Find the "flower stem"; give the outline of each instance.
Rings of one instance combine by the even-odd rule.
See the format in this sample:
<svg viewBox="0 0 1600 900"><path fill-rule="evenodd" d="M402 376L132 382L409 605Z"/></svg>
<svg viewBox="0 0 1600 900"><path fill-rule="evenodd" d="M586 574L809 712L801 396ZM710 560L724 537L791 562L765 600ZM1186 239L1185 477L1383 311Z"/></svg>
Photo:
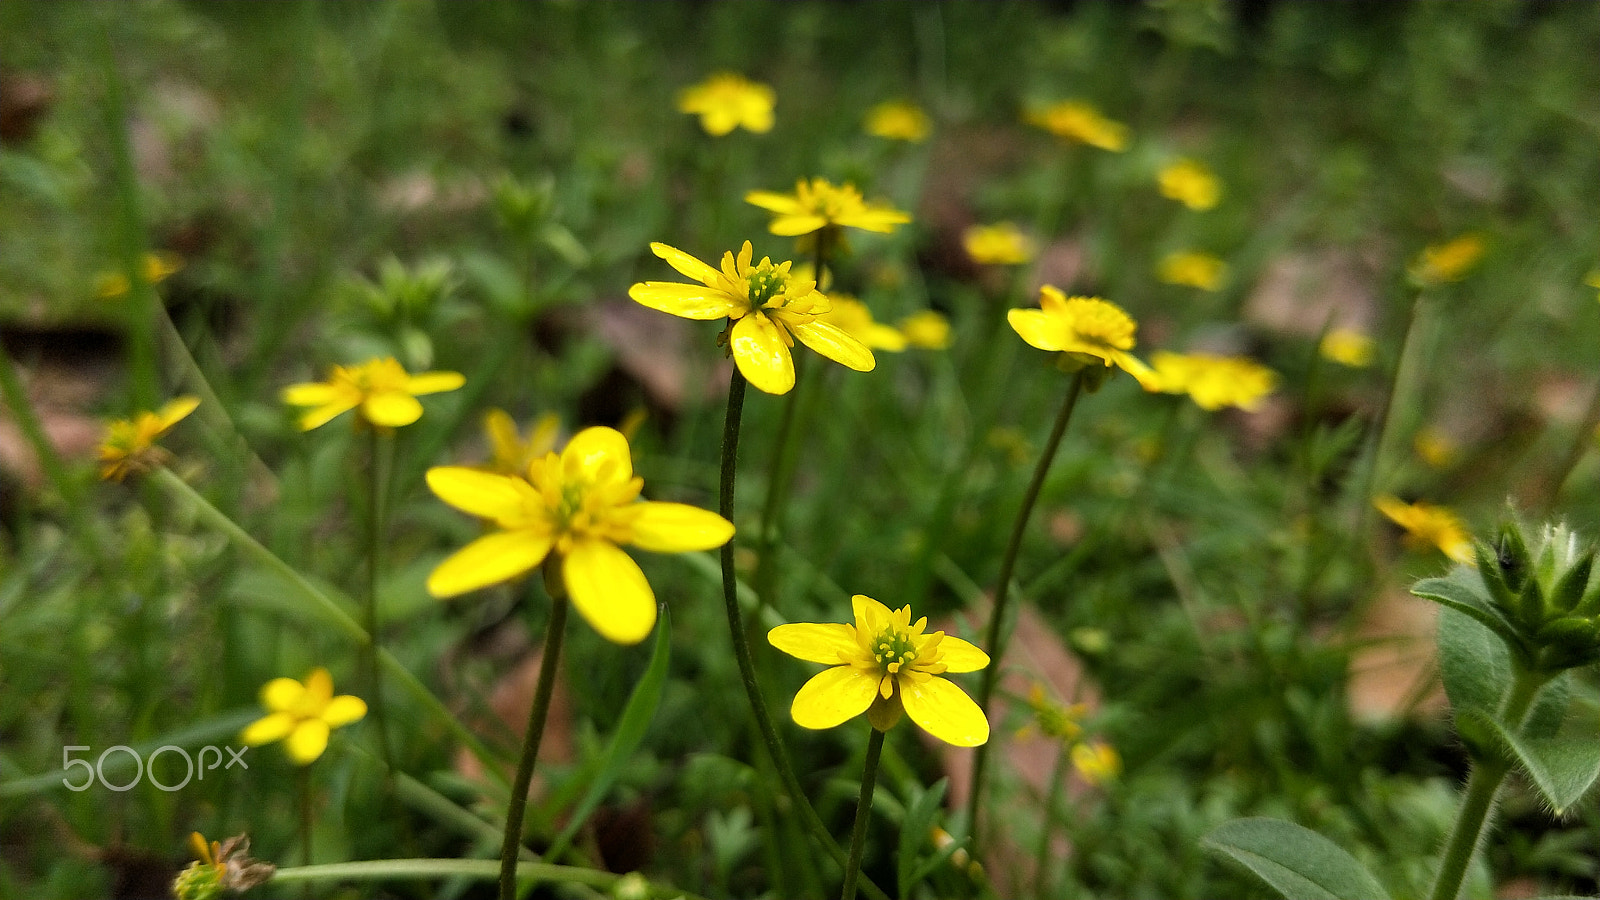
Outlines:
<svg viewBox="0 0 1600 900"><path fill-rule="evenodd" d="M279 868L273 873L271 882L283 884L299 882L307 884L322 881L367 881L430 878L454 878L491 879L498 877L498 863L493 860L414 858L371 860ZM543 881L583 885L607 892L626 876L594 869L529 862L522 865L521 874L526 881ZM704 900L700 896L663 885L651 883L646 886L650 897Z"/></svg>
<svg viewBox="0 0 1600 900"><path fill-rule="evenodd" d="M871 807L878 766L886 733L872 727L865 760L858 802L844 878L842 900L854 900L863 855L867 825L871 816Z"/></svg>
<svg viewBox="0 0 1600 900"><path fill-rule="evenodd" d="M1426 366L1416 359L1419 325L1424 316L1428 297L1426 293L1419 293L1413 302L1403 335L1393 377L1380 414L1377 428L1369 440L1366 455L1356 485L1353 537L1358 543L1368 531L1373 511L1372 499L1377 482L1380 463L1389 452L1397 409L1410 401L1418 375Z"/></svg>
<svg viewBox="0 0 1600 900"><path fill-rule="evenodd" d="M1035 857L1035 874L1034 895L1041 900L1048 896L1050 857L1050 840L1060 814L1059 796L1063 787L1070 756L1068 748L1063 744L1059 749L1044 798L1044 810Z"/></svg>
<svg viewBox="0 0 1600 900"><path fill-rule="evenodd" d="M384 533L385 497L394 442L380 433L376 426L369 430L369 483L367 537L368 562L364 601L364 627L370 640L362 646L362 667L367 675L372 717L380 755L387 773L394 773L395 767L387 734L385 708L382 698L382 679L378 664L381 631L378 616L378 591Z"/></svg>
<svg viewBox="0 0 1600 900"><path fill-rule="evenodd" d="M310 763L301 767L297 774L300 820L304 865L313 865L313 823L310 775ZM310 897L310 888L308 883L303 890L303 896Z"/></svg>
<svg viewBox="0 0 1600 900"><path fill-rule="evenodd" d="M546 590L551 600L551 612L542 659L522 752L511 789L501 856L499 883L499 900L515 900L517 870L522 828L528 792L546 721L552 695L567 615L568 604L564 587L561 583L555 555L547 558L543 568Z"/></svg>
<svg viewBox="0 0 1600 900"><path fill-rule="evenodd" d="M1012 575L1026 528L1052 462L1082 391L1084 372L1081 368L1073 378L1024 496L1001 562L985 647L991 662L983 670L977 701L987 714L1003 660L1006 636L1003 632ZM977 747L974 757L967 812L967 823L974 850L978 847L978 814L988 752L991 742Z"/></svg>

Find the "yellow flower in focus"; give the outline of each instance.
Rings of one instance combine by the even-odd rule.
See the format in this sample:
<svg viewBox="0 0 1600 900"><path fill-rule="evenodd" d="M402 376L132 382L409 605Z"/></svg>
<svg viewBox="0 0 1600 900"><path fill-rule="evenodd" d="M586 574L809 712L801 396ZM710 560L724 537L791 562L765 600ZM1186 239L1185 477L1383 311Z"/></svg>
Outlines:
<svg viewBox="0 0 1600 900"><path fill-rule="evenodd" d="M1419 431L1413 439L1413 447L1418 456L1429 466L1436 469L1446 468L1453 463L1458 452L1457 444L1446 434L1436 427L1426 427Z"/></svg>
<svg viewBox="0 0 1600 900"><path fill-rule="evenodd" d="M1071 759L1074 767L1090 785L1102 785L1117 778L1122 769L1120 757L1112 746L1102 741L1095 741L1090 743L1075 745L1071 751Z"/></svg>
<svg viewBox="0 0 1600 900"><path fill-rule="evenodd" d="M398 361L391 357L374 359L356 366L333 366L328 382L295 384L284 389L281 396L284 402L292 406L313 407L301 415L299 426L302 431L313 430L347 411L360 407L360 419L376 426L390 428L408 425L420 419L423 409L416 396L458 390L466 381L460 373L444 371L408 374Z"/></svg>
<svg viewBox="0 0 1600 900"><path fill-rule="evenodd" d="M1158 277L1164 283L1192 287L1214 293L1222 286L1228 273L1228 266L1220 259L1212 255L1198 252L1186 251L1170 253L1163 258L1158 267Z"/></svg>
<svg viewBox="0 0 1600 900"><path fill-rule="evenodd" d="M240 735L241 742L252 747L283 740L290 758L299 765L307 765L319 758L326 748L332 729L358 721L366 715L367 703L352 695L333 696L333 681L327 669L318 667L309 674L304 683L285 677L273 679L261 689L260 700L270 714L249 725Z"/></svg>
<svg viewBox="0 0 1600 900"><path fill-rule="evenodd" d="M1041 309L1012 309L1008 311L1008 322L1025 342L1039 349L1064 352L1075 362L1084 365L1100 362L1107 367L1115 366L1129 372L1148 390L1155 390L1152 370L1130 353L1135 344L1136 322L1121 308L1100 298L1066 297L1057 287L1046 285L1040 289Z"/></svg>
<svg viewBox="0 0 1600 900"><path fill-rule="evenodd" d="M925 140L931 129L931 120L925 112L915 104L904 100L891 100L875 105L868 113L863 127L866 133L880 138L918 143Z"/></svg>
<svg viewBox="0 0 1600 900"><path fill-rule="evenodd" d="M871 349L892 352L902 352L907 346L907 337L893 327L875 321L869 308L862 302L852 297L837 294L829 298L831 308L819 317L819 321L833 325Z"/></svg>
<svg viewBox="0 0 1600 900"><path fill-rule="evenodd" d="M1250 411L1257 409L1261 400L1276 388L1277 376L1274 371L1245 357L1230 357L1202 354L1179 354L1158 350L1151 358L1158 390L1166 393L1187 394L1203 409L1211 411L1231 406Z"/></svg>
<svg viewBox="0 0 1600 900"><path fill-rule="evenodd" d="M1475 559L1470 539L1458 517L1447 508L1423 502L1408 504L1392 496L1385 495L1376 499L1373 504L1386 516L1406 531L1405 543L1414 549L1423 550L1435 547L1457 562L1470 563Z"/></svg>
<svg viewBox="0 0 1600 900"><path fill-rule="evenodd" d="M905 317L899 322L898 327L910 345L920 349L939 350L948 348L951 342L950 325L948 319L939 312L932 310L924 310Z"/></svg>
<svg viewBox="0 0 1600 900"><path fill-rule="evenodd" d="M638 501L644 481L634 475L628 441L615 429L599 426L578 431L559 455L552 451L529 467L525 478L495 474L465 467L434 467L425 474L429 488L446 504L492 522L499 530L473 541L443 561L427 579L427 589L436 597L447 598L516 578L538 567L552 552L560 558L562 582L576 610L606 639L619 644L636 644L649 634L657 618L656 599L641 569L618 545L629 544L648 551L674 553L707 550L723 545L733 536L734 526L719 515L684 504Z"/></svg>
<svg viewBox="0 0 1600 900"><path fill-rule="evenodd" d="M555 448L560 428L560 418L554 414L546 414L534 422L526 439L521 436L514 420L503 410L495 408L485 415L484 426L491 450L491 460L481 469L505 475L521 475L527 472L530 466Z"/></svg>
<svg viewBox="0 0 1600 900"><path fill-rule="evenodd" d="M1481 235L1469 233L1442 244L1428 246L1413 263L1410 269L1411 278L1420 285L1429 286L1458 281L1462 279L1479 261L1486 249L1486 243Z"/></svg>
<svg viewBox="0 0 1600 900"><path fill-rule="evenodd" d="M791 261L775 265L767 258L752 266L753 248L747 240L736 258L731 251L724 254L720 271L680 250L661 243L650 244L653 252L682 274L701 283L646 282L633 284L628 295L642 305L681 317L700 320L731 319L727 342L737 367L749 383L770 394L785 394L794 387L795 375L791 351L795 337L812 350L857 371L871 371L876 365L871 350L853 336L820 318L830 309L830 300L816 289L816 282L791 275Z"/></svg>
<svg viewBox="0 0 1600 900"><path fill-rule="evenodd" d="M1075 100L1066 100L1030 113L1026 117L1028 122L1044 129L1061 138L1073 140L1108 151L1119 152L1126 150L1128 143L1128 128L1123 124L1106 118L1090 104Z"/></svg>
<svg viewBox="0 0 1600 900"><path fill-rule="evenodd" d="M97 449L101 465L100 478L107 480L122 480L130 474L141 474L164 464L171 456L154 442L199 406L198 397L181 396L169 402L156 412L142 411L130 419L109 421L105 436Z"/></svg>
<svg viewBox="0 0 1600 900"><path fill-rule="evenodd" d="M1158 174L1158 185L1162 196L1181 202L1190 209L1200 211L1211 209L1219 202L1221 194L1221 184L1213 172L1203 164L1194 160L1182 158L1163 168Z"/></svg>
<svg viewBox="0 0 1600 900"><path fill-rule="evenodd" d="M896 722L901 710L931 735L955 746L976 746L987 742L990 728L982 710L962 689L939 675L976 671L988 665L990 657L970 642L938 632L925 635L926 617L911 623L909 605L894 612L869 596L852 596L855 624L785 624L772 629L767 637L774 647L797 658L833 666L812 677L795 696L790 710L795 723L807 729L828 729L866 712L874 728L884 732Z"/></svg>
<svg viewBox="0 0 1600 900"><path fill-rule="evenodd" d="M1026 264L1034 258L1036 251L1033 241L1012 222L1001 222L990 226L974 225L964 230L962 237L963 247L970 258L979 265L991 265L998 266Z"/></svg>
<svg viewBox="0 0 1600 900"><path fill-rule="evenodd" d="M772 128L775 96L771 86L751 81L736 73L722 72L709 76L705 81L682 90L678 95L677 108L681 113L699 115L702 128L710 135L723 136L740 127L755 133L765 133Z"/></svg>
<svg viewBox="0 0 1600 900"><path fill-rule="evenodd" d="M1325 358L1343 365L1355 368L1362 368L1371 364L1376 343L1369 336L1353 329L1337 328L1327 331L1319 345L1319 353Z"/></svg>
<svg viewBox="0 0 1600 900"><path fill-rule="evenodd" d="M829 227L850 227L881 233L892 233L896 227L911 222L911 215L883 204L868 204L854 184L835 185L820 176L809 180L799 179L794 195L767 191L751 191L745 195L746 202L777 214L768 227L772 234L782 236L802 236Z"/></svg>
<svg viewBox="0 0 1600 900"><path fill-rule="evenodd" d="M141 260L143 278L149 284L154 286L184 268L183 258L168 251L152 251L144 254ZM121 298L127 295L131 289L129 280L124 272L106 272L97 276L95 291L97 298L105 300Z"/></svg>

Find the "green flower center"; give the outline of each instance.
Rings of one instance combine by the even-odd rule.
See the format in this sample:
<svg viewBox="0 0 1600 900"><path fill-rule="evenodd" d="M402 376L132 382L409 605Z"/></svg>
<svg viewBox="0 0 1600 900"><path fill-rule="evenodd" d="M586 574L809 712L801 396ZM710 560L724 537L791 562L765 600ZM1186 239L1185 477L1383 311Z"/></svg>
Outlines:
<svg viewBox="0 0 1600 900"><path fill-rule="evenodd" d="M910 636L891 627L886 629L873 641L872 648L875 660L891 674L898 673L902 667L915 661L918 655Z"/></svg>
<svg viewBox="0 0 1600 900"><path fill-rule="evenodd" d="M772 298L782 293L786 286L787 278L769 263L762 265L749 273L747 295L752 307L759 308L763 306Z"/></svg>

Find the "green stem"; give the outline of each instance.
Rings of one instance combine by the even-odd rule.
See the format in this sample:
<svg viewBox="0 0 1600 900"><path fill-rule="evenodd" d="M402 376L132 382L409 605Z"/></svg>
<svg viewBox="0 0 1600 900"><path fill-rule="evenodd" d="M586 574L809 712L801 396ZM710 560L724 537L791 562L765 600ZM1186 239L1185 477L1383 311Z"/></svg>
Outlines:
<svg viewBox="0 0 1600 900"><path fill-rule="evenodd" d="M551 600L551 614L534 699L530 713L521 756L511 788L500 863L499 888L500 900L515 900L517 871L523 821L529 788L547 717L554 686L569 604L554 561L558 558L551 555L543 566L545 586Z"/></svg>
<svg viewBox="0 0 1600 900"><path fill-rule="evenodd" d="M1427 294L1419 293L1413 302L1402 338L1394 373L1379 417L1377 429L1369 440L1360 476L1356 482L1358 489L1354 498L1355 505L1353 537L1358 541L1367 533L1372 518L1373 506L1372 501L1380 464L1389 453L1396 409L1408 403L1420 367L1414 360L1419 331L1418 325L1425 312Z"/></svg>
<svg viewBox="0 0 1600 900"><path fill-rule="evenodd" d="M490 860L416 858L362 861L280 868L273 873L272 883L308 883L324 881L368 881L428 878L449 878L496 879L499 873L498 862ZM556 882L583 885L601 890L610 890L626 876L587 868L527 862L520 868L520 877L526 882ZM701 896L659 884L647 883L648 896L660 898L685 898L689 900L705 900Z"/></svg>
<svg viewBox="0 0 1600 900"><path fill-rule="evenodd" d="M381 634L378 612L378 588L382 564L385 512L385 497L393 448L393 440L380 433L379 427L369 427L368 460L369 484L367 534L367 574L364 596L364 629L371 639L362 646L362 667L367 677L373 726L376 732L379 754L388 773L396 771L387 733L385 709L382 697L382 680L378 664Z"/></svg>
<svg viewBox="0 0 1600 900"><path fill-rule="evenodd" d="M772 595L776 578L776 554L781 510L786 504L797 454L790 452L802 395L806 393L812 367L806 364L804 355L794 359L797 371L797 385L783 400L784 405L768 469L767 493L759 525L757 565L752 585L758 598L757 618L763 608L774 606Z"/></svg>
<svg viewBox="0 0 1600 900"><path fill-rule="evenodd" d="M979 690L978 703L987 712L998 680L1005 649L1003 629L1012 574L1030 518L1055 455L1082 391L1085 373L1081 369L1074 376L1026 491L1001 561L985 646L990 658L989 664L984 668ZM978 816L989 743L985 743L976 749L968 800L967 823L974 850L978 847Z"/></svg>
<svg viewBox="0 0 1600 900"><path fill-rule="evenodd" d="M1049 885L1050 839L1058 820L1060 811L1059 796L1064 785L1070 754L1066 745L1061 745L1044 797L1044 810L1035 857L1035 876L1034 895L1041 900L1046 897Z"/></svg>
<svg viewBox="0 0 1600 900"><path fill-rule="evenodd" d="M313 823L310 771L310 763L301 767L297 773L298 793L303 860L305 865L310 865L314 862L313 851Z"/></svg>
<svg viewBox="0 0 1600 900"><path fill-rule="evenodd" d="M863 856L867 826L871 816L871 807L878 767L886 733L872 727L866 755L848 858L845 871L842 895L842 900L854 900Z"/></svg>
<svg viewBox="0 0 1600 900"><path fill-rule="evenodd" d="M0 397L11 411L47 477L56 490L66 508L72 530L88 556L97 563L102 571L106 570L103 549L87 515L83 492L67 470L49 439L29 400L10 356L0 348Z"/></svg>
<svg viewBox="0 0 1600 900"><path fill-rule="evenodd" d="M1547 516L1552 513L1560 497L1562 488L1594 439L1596 428L1600 423L1600 386L1597 386L1581 419L1571 442L1561 461L1555 469L1544 505Z"/></svg>

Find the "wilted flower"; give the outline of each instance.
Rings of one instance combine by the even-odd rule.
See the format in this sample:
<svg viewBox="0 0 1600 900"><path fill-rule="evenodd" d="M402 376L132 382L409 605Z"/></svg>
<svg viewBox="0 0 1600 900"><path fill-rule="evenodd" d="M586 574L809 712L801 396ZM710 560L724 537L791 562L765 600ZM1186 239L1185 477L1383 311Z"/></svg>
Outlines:
<svg viewBox="0 0 1600 900"><path fill-rule="evenodd" d="M142 411L130 419L109 421L105 437L97 449L101 465L100 478L108 480L122 480L128 475L146 472L164 464L171 457L154 442L197 408L200 401L193 396L181 396L169 402L156 412Z"/></svg>
<svg viewBox="0 0 1600 900"><path fill-rule="evenodd" d="M220 842L207 842L199 832L191 832L189 843L197 858L175 878L172 891L177 900L215 900L229 893L242 893L272 879L276 866L249 857L249 837L241 834Z"/></svg>
<svg viewBox="0 0 1600 900"><path fill-rule="evenodd" d="M1122 152L1128 147L1128 128L1123 124L1106 118L1090 104L1076 100L1066 100L1030 113L1026 117L1028 122L1049 131L1059 137L1076 141L1109 151Z"/></svg>
<svg viewBox="0 0 1600 900"><path fill-rule="evenodd" d="M1031 239L1012 222L1001 222L993 225L973 225L964 230L962 236L963 247L970 258L979 265L1022 265L1032 261L1037 251Z"/></svg>
<svg viewBox="0 0 1600 900"><path fill-rule="evenodd" d="M1447 508L1423 502L1408 504L1392 496L1385 495L1375 499L1374 504L1384 515L1403 528L1406 533L1405 542L1414 549L1438 549L1457 562L1470 563L1475 558L1470 538L1458 517Z"/></svg>
<svg viewBox="0 0 1600 900"><path fill-rule="evenodd" d="M1221 184L1213 172L1202 163L1184 157L1164 167L1158 174L1159 192L1165 197L1178 201L1193 210L1207 210L1216 206L1221 197Z"/></svg>
<svg viewBox="0 0 1600 900"><path fill-rule="evenodd" d="M920 142L926 139L931 129L931 121L926 113L913 102L902 100L893 100L880 103L868 111L863 128L868 134L886 139L913 142Z"/></svg>
<svg viewBox="0 0 1600 900"><path fill-rule="evenodd" d="M1325 333L1319 345L1319 353L1325 358L1343 365L1356 368L1367 367L1372 361L1375 345L1373 339L1358 330L1344 328L1334 328Z"/></svg>
<svg viewBox="0 0 1600 900"><path fill-rule="evenodd" d="M1158 278L1165 283L1192 287L1210 292L1217 291L1226 279L1229 267L1219 258L1209 254L1191 251L1171 253L1164 257L1158 266Z"/></svg>
<svg viewBox="0 0 1600 900"><path fill-rule="evenodd" d="M1486 250L1486 243L1481 235L1469 233L1442 244L1428 246L1413 263L1410 269L1411 278L1420 285L1427 286L1459 281L1475 266Z"/></svg>
<svg viewBox="0 0 1600 900"><path fill-rule="evenodd" d="M724 136L740 126L753 133L765 133L772 128L775 96L771 86L751 81L736 73L723 72L710 75L705 81L682 90L678 96L677 107L681 113L699 115L702 128L712 136Z"/></svg>

